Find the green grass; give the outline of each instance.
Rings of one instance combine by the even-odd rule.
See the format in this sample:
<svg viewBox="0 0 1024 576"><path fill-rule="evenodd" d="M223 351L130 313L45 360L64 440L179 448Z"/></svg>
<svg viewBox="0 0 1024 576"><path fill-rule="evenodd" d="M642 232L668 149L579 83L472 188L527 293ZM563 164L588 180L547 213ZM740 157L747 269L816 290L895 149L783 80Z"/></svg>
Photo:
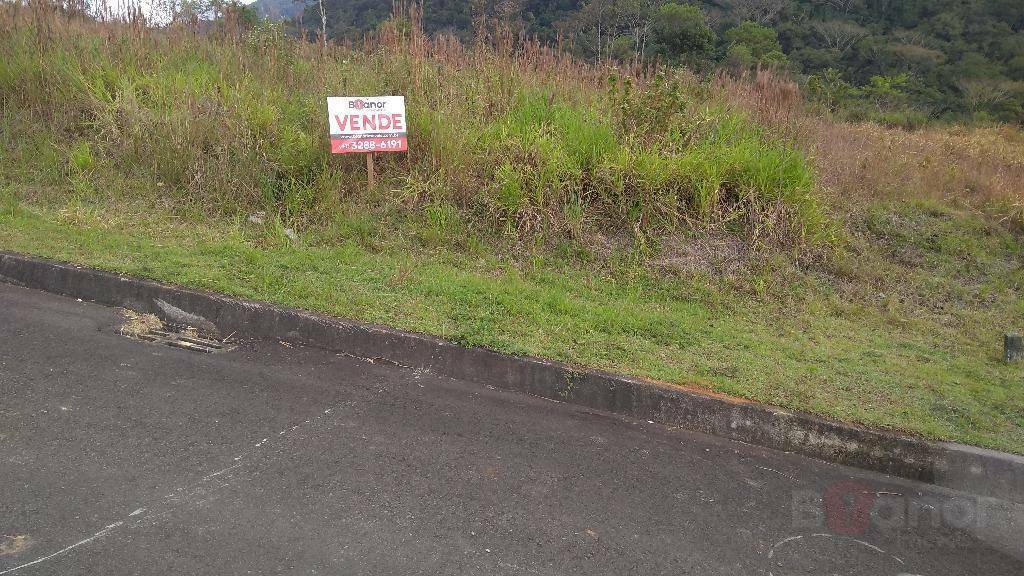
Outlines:
<svg viewBox="0 0 1024 576"><path fill-rule="evenodd" d="M1024 399L1021 367L1005 365L999 360L1001 331L1023 319L1019 241L972 217L930 205L876 206L856 231L878 256L852 254L816 271L802 271L781 261L745 272L740 283L693 274L658 275L639 268L585 267L540 251L519 261L502 258L487 246L476 251L428 245L412 225L382 236L357 218L341 217L328 242L318 233L304 235L302 245L291 245L274 226L219 219L185 219L150 205L83 203L29 205L8 194L0 206L0 247L97 267L439 335L466 345L553 358L580 365L686 384L831 417L1024 453ZM760 285L761 297L744 287Z"/></svg>
<svg viewBox="0 0 1024 576"><path fill-rule="evenodd" d="M0 8L0 248L443 336L453 341L708 389L845 420L1024 453L1023 369L1000 362L1002 333L1024 327L1024 276L1020 232L949 203L901 202L839 205L826 202L805 151L727 105L711 83L661 76L644 85L573 68L555 59L517 60L477 47L461 53L435 46L415 57L406 39L360 51L285 41L264 28L236 42L153 31L139 38L113 27L55 20L48 35L37 35L30 22L13 27ZM409 96L411 152L380 156L381 186L367 191L360 157L332 158L327 151L324 98L333 93L401 93ZM717 250L696 250L707 237L749 249L734 268L716 265ZM454 107L467 121L455 127L450 118ZM288 240L287 228L298 231L300 244ZM265 224L249 223L260 212Z"/></svg>
<svg viewBox="0 0 1024 576"><path fill-rule="evenodd" d="M577 236L598 231L631 232L638 227L657 234L684 228L694 219L718 224L725 214L752 214L730 222L738 230L755 221L761 207L781 203L785 208L778 232L798 244L828 242L829 232L808 160L792 143L775 137L710 96L705 84L661 81L649 88L621 90L605 77L568 78L481 49L452 63L442 47L422 56L410 56L408 44L383 45L367 52L334 47L325 57L314 46L252 32L247 43L237 44L183 34L155 33L141 38L64 23L53 39L40 43L33 26L13 26L0 17L0 85L10 135L23 143L10 151L33 173L56 163L61 170L126 173L161 183L170 201L200 204L207 213L223 215L260 210L279 212L288 225L319 223L337 208L337 196L361 195L366 185L358 158L332 158L326 145L325 98L338 92L370 94L399 93L407 96L412 135L409 155L380 157L382 185L413 205L447 203L480 225L512 235L555 238L569 232ZM659 123L641 129L631 124L635 117L659 116ZM53 147L70 153L70 158L53 158Z"/></svg>

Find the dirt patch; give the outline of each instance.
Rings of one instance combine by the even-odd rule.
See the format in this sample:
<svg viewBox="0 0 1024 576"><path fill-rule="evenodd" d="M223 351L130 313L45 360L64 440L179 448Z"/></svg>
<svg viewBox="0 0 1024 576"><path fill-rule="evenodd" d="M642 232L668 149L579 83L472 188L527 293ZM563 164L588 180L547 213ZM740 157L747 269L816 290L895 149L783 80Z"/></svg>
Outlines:
<svg viewBox="0 0 1024 576"><path fill-rule="evenodd" d="M16 535L12 536L4 536L0 537L0 556L11 556L20 554L24 552L32 546L32 538L28 535Z"/></svg>
<svg viewBox="0 0 1024 576"><path fill-rule="evenodd" d="M699 236L674 236L663 239L661 254L652 261L654 265L666 271L680 272L695 271L724 275L736 274L748 266L751 252L750 247L741 239L725 234L707 234Z"/></svg>
<svg viewBox="0 0 1024 576"><path fill-rule="evenodd" d="M128 336L138 337L153 330L158 330L163 328L163 323L159 318L152 314L145 314L126 309L122 310L125 320L120 330L121 334Z"/></svg>

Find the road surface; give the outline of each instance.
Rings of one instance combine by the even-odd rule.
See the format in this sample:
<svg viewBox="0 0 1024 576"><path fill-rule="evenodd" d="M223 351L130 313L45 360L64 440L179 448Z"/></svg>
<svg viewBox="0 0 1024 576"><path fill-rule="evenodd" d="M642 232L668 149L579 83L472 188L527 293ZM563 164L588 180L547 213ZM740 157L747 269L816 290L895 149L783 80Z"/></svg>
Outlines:
<svg viewBox="0 0 1024 576"><path fill-rule="evenodd" d="M1021 511L1009 504L562 404L372 361L281 343L244 343L231 352L211 356L120 336L121 311L0 283L0 575L311 574L537 575L582 574L752 575L843 574L884 575L1024 575Z"/></svg>

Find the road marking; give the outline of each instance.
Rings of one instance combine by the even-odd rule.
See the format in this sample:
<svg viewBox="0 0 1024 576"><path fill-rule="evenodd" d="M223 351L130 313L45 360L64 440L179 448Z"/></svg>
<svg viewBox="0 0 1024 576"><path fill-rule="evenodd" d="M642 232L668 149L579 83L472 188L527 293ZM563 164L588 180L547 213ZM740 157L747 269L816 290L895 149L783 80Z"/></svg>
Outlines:
<svg viewBox="0 0 1024 576"><path fill-rule="evenodd" d="M143 520L160 518L169 514L182 504L174 504L174 502L197 505L210 501L213 497L196 500L191 498L195 496L206 496L212 491L230 485L225 484L209 489L200 487L210 480L253 462L241 462L245 458L256 454L255 449L272 442L270 438L265 438L253 447L232 458L238 463L210 474L189 486L180 488L164 497L162 502L170 504L167 509L155 514L145 515L149 508L139 508L129 514L128 518L138 519L127 527L134 528L140 525ZM15 567L0 571L0 576L33 566L65 554L96 540L125 525L125 519L108 525L103 529L89 537L46 556ZM304 423L285 428L276 436L279 438L305 424L310 424L326 418L333 410L351 403L345 402L329 408L311 419L306 419ZM262 462L274 457L262 457ZM185 497L180 496L183 492Z"/></svg>
<svg viewBox="0 0 1024 576"><path fill-rule="evenodd" d="M92 536L42 558L0 572L0 575L11 573L46 561L66 553L74 549L89 543L105 535L123 525L123 522L117 522L106 527Z"/></svg>

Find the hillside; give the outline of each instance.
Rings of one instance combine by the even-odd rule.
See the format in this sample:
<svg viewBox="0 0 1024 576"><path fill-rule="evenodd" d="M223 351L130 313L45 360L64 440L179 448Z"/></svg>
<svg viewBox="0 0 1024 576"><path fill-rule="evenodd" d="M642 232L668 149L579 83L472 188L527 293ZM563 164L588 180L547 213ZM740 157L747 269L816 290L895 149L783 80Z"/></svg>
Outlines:
<svg viewBox="0 0 1024 576"><path fill-rule="evenodd" d="M276 21L285 20L289 20L296 17L302 12L306 4L305 0L257 0L250 5L259 17Z"/></svg>
<svg viewBox="0 0 1024 576"><path fill-rule="evenodd" d="M870 123L842 122L805 103L793 82L765 71L752 78L700 77L681 69L611 71L537 44L500 37L472 44L424 36L414 17L391 22L364 42L345 47L288 39L277 26L225 19L198 35L183 21L158 29L0 7L0 249L22 252L399 327L516 354L531 354L916 434L1024 453L1024 404L1020 366L1001 362L1002 335L1024 327L1024 136L1018 127L931 127L911 132ZM400 94L408 97L410 152L377 155L378 186L368 186L363 157L329 154L324 98L343 94Z"/></svg>
<svg viewBox="0 0 1024 576"><path fill-rule="evenodd" d="M726 0L677 4L660 0L482 0L478 3L450 0L424 0L423 24L428 33L449 33L467 39L486 17L549 43L558 43L579 56L596 59L681 61L699 70L717 67L735 72L771 65L795 74L821 106L852 120L873 119L897 125L916 126L935 120L985 123L991 120L1024 123L1024 3L1012 0L938 0L934 1L846 0ZM372 0L325 0L329 35L335 39L356 38L380 25L391 14L391 3ZM313 26L321 21L317 5L311 5L303 20Z"/></svg>

